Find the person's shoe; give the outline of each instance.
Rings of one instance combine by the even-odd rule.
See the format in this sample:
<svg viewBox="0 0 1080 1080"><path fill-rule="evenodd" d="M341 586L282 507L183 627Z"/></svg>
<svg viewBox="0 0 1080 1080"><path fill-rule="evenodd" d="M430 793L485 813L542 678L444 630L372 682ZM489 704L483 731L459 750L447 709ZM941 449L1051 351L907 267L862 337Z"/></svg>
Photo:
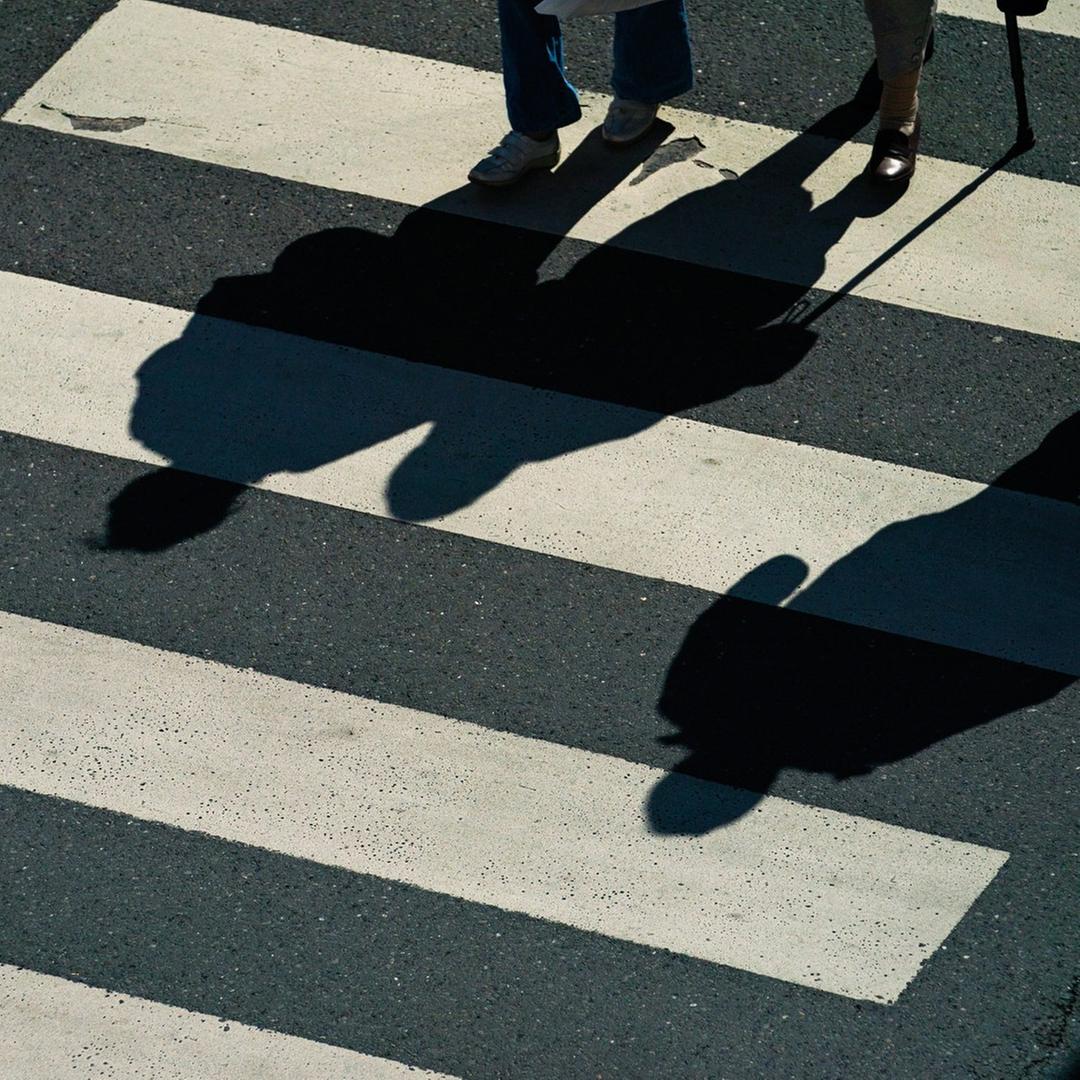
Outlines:
<svg viewBox="0 0 1080 1080"><path fill-rule="evenodd" d="M641 138L649 130L656 118L659 105L624 99L616 97L610 104L602 129L602 136L607 143L617 145L627 145Z"/></svg>
<svg viewBox="0 0 1080 1080"><path fill-rule="evenodd" d="M910 136L893 129L879 130L875 139L867 169L867 175L872 183L882 185L907 182L915 171L920 133L920 120L916 118L914 130Z"/></svg>
<svg viewBox="0 0 1080 1080"><path fill-rule="evenodd" d="M512 131L505 136L495 148L468 173L468 180L478 184L491 187L501 187L515 183L528 172L535 169L551 169L559 162L561 150L557 132L546 140L533 139L521 133Z"/></svg>

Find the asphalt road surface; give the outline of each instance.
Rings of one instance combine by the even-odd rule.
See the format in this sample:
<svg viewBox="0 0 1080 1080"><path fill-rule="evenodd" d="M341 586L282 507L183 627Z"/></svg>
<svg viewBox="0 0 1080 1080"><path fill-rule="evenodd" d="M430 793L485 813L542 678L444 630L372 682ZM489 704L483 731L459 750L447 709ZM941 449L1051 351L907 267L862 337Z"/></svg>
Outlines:
<svg viewBox="0 0 1080 1080"><path fill-rule="evenodd" d="M366 1077L1064 1080L1080 1072L1080 349L1080 5L1064 0L1021 26L1037 147L988 176L1016 125L1003 28L990 0L943 0L923 91L923 151L911 190L884 198L861 181L874 117L852 100L872 55L861 3L690 4L698 83L637 147L614 153L596 138L607 95L611 21L579 19L566 27L570 73L586 105L557 170L497 194L470 189L464 173L505 132L494 1L10 0L0 5L0 718L0 1073L6 1077Z"/></svg>

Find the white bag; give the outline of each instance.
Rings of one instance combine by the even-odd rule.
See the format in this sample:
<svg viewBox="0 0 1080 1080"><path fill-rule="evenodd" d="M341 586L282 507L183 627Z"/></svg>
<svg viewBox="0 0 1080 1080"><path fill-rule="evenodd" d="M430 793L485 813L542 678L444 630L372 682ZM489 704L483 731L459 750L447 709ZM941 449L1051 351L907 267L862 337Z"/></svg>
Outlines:
<svg viewBox="0 0 1080 1080"><path fill-rule="evenodd" d="M611 13L639 8L658 2L660 0L543 0L534 9L541 15L551 15L564 19L579 16Z"/></svg>

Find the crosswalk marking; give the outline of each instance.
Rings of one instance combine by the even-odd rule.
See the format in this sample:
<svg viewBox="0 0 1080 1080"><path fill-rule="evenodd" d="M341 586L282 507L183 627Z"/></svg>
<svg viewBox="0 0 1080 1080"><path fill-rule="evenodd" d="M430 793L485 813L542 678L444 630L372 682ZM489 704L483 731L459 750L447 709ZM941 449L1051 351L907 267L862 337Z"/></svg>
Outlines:
<svg viewBox="0 0 1080 1080"><path fill-rule="evenodd" d="M1006 861L1006 853L768 796L744 801L731 788L678 777L689 816L706 812L735 819L702 835L659 834L648 827L648 796L670 774L646 766L342 694L13 615L0 616L4 701L2 783L366 873L851 997L892 1003Z"/></svg>
<svg viewBox="0 0 1080 1080"><path fill-rule="evenodd" d="M126 1080L203 1080L227 1076L234 1080L290 1080L308 1076L328 1080L425 1080L454 1080L440 1074L345 1049L219 1018L7 965L0 965L0 1074L16 1080L52 1080L61 1075L122 1077Z"/></svg>
<svg viewBox="0 0 1080 1080"><path fill-rule="evenodd" d="M895 208L885 210L858 179L866 149L720 117L670 110L676 138L700 137L702 151L644 176L623 177L610 194L574 177L623 167L583 160L563 163L563 183L541 179L506 199L464 189L461 181L477 153L497 140L504 124L501 80L493 74L141 0L120 0L8 113L4 119L416 205L433 204L443 209L791 282L837 289L977 176L978 168L923 157L919 182ZM1000 173L858 286L860 295L895 304L1073 340L1080 340L1080 311L1074 288L1080 189L1065 184ZM604 99L586 97L587 121L566 131L566 150L573 151L600 117ZM72 116L122 121L111 125L80 122ZM721 167L739 173L739 181L719 180Z"/></svg>
<svg viewBox="0 0 1080 1080"><path fill-rule="evenodd" d="M1074 37L1080 36L1080 0L1051 0L1047 10L1038 16L1019 19L1022 31L1032 30ZM971 18L1004 25L1004 18L997 6L996 0L939 0L938 10L949 15Z"/></svg>
<svg viewBox="0 0 1080 1080"><path fill-rule="evenodd" d="M811 447L348 349L120 298L17 275L0 275L0 428L104 454L186 469L374 515L418 520L456 534L753 599L1072 674L1080 673L1080 600L1075 541L1080 532L1080 508L1061 502ZM805 561L807 576L792 595L773 596L747 574L781 554ZM236 377L256 357L258 378Z"/></svg>
<svg viewBox="0 0 1080 1080"><path fill-rule="evenodd" d="M887 210L857 180L867 147L676 109L667 148L613 155L588 137L608 99L589 94L558 173L493 197L461 183L466 167L504 131L501 79L490 73L261 25L248 0L212 5L236 20L148 0L118 0L4 117L7 141L28 150L18 229L56 228L60 243L23 244L0 275L0 441L17 514L9 524L0 635L0 766L13 914L0 963L0 1074L35 1079L83 1069L134 1076L445 1076L404 1062L466 1075L634 1074L662 1059L669 1071L798 1072L806 1045L865 1072L881 1044L914 1075L918 1051L894 1041L970 989L968 1012L1012 991L1017 949L1030 959L1016 994L1056 1001L1062 889L1044 858L1060 819L1017 794L1063 762L1069 677L1080 674L1080 519L1068 450L1080 413L1024 460L1068 408L1067 354L1079 339L1077 189L1002 171L857 288L859 298L815 324L825 345L790 373L730 392L734 410L654 393L639 369L632 394L554 364L542 338L504 371L460 331L442 356L440 333L395 333L395 314L438 283L440 252L506 235L476 220L511 225L550 262L507 260L510 273L537 274L536 305L587 294L612 246L681 261L615 257L691 283L695 299L656 308L710 327L712 268L756 275L771 318L811 284L835 291L982 174L977 168L923 156L918 185ZM153 557L100 541L122 505L143 521L158 492L222 490L131 462L187 469L277 493L240 496L218 531ZM374 300L398 289L381 323L353 330L294 291L274 310L296 238L319 229L305 259L328 237L359 238ZM146 216L128 216L103 260L88 260L123 191L145 211L153 173L201 215L208 185L260 202L248 227L236 200L203 231L174 223L172 260L126 260L130 240L160 241ZM986 480L1012 462L999 487L716 426L805 433L812 407L820 424L806 441ZM748 793L660 768L656 712L680 730L685 770L755 787ZM93 206L65 226L67 171L90 160L102 171ZM976 36L1002 33L994 0L940 0ZM1021 29L1080 36L1080 0L1056 0ZM371 33L313 16L319 31L411 49L432 39L394 34L377 13ZM711 358L665 339L656 319L656 367ZM657 413L533 389L533 383L656 407ZM224 277L192 312L204 267ZM1072 42L1042 40L1031 55L1065 56ZM968 397L967 376L1013 389ZM1007 1017L1000 1046L1037 1028ZM47 210L34 178L56 166ZM768 352L772 327L735 347ZM927 423L909 429L926 380ZM468 43L434 50L470 64ZM224 320L272 324L325 342ZM956 153L977 162L973 132ZM963 444L979 422L983 451ZM910 396L909 412L877 406Z"/></svg>

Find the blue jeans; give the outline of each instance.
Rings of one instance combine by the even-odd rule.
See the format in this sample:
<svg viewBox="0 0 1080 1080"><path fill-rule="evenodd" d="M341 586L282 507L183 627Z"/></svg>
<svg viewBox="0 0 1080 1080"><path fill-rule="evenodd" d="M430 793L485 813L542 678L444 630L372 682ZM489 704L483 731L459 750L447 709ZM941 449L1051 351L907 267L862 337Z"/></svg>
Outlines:
<svg viewBox="0 0 1080 1080"><path fill-rule="evenodd" d="M557 18L538 15L534 9L539 0L498 0L505 91L511 129L522 132L539 133L574 123L581 115L577 94L565 75L561 26ZM615 15L613 90L618 97L657 104L688 91L693 83L693 70L684 0L662 0L654 4Z"/></svg>

